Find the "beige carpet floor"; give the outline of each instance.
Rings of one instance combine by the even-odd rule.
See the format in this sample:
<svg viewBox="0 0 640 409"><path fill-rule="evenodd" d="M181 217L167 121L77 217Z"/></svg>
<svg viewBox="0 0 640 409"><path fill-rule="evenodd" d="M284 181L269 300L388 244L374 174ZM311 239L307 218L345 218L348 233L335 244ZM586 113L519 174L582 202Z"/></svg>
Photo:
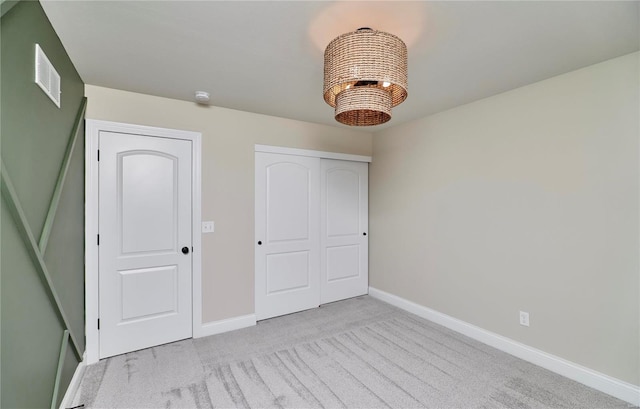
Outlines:
<svg viewBox="0 0 640 409"><path fill-rule="evenodd" d="M205 338L186 340L110 358L88 367L71 406L82 405L89 408L441 408L629 408L628 404L367 296L326 305L320 308L260 322L254 327Z"/></svg>

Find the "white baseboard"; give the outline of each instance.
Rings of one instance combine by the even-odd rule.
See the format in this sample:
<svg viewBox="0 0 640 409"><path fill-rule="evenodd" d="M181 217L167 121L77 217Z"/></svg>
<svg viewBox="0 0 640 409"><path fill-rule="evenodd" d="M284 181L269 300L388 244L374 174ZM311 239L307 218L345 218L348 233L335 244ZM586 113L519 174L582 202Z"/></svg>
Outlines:
<svg viewBox="0 0 640 409"><path fill-rule="evenodd" d="M369 295L373 297L443 326L517 357L622 400L640 407L640 387L623 381L529 346L481 328L389 293L388 293L369 286Z"/></svg>
<svg viewBox="0 0 640 409"><path fill-rule="evenodd" d="M60 404L60 409L65 409L71 407L73 399L80 385L84 372L86 368L86 351L83 356L83 359L78 365L63 397Z"/></svg>
<svg viewBox="0 0 640 409"><path fill-rule="evenodd" d="M244 328L256 325L256 318L255 314L246 315L202 324L202 325L198 334L194 334L194 338L198 338L222 333Z"/></svg>

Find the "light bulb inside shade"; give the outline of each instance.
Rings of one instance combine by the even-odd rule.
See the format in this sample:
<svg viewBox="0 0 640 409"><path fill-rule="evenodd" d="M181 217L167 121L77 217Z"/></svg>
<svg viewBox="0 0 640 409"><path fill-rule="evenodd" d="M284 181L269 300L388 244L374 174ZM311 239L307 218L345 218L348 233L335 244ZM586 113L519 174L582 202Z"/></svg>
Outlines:
<svg viewBox="0 0 640 409"><path fill-rule="evenodd" d="M389 87L391 85L390 82L385 82L387 81L383 82L382 86L385 88Z"/></svg>

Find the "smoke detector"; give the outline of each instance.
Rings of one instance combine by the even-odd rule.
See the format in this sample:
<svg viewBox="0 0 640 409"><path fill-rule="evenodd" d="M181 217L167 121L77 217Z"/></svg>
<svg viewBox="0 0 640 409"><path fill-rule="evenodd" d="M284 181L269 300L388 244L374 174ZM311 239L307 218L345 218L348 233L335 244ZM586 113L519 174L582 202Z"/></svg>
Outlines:
<svg viewBox="0 0 640 409"><path fill-rule="evenodd" d="M208 92L202 91L196 91L195 94L195 99L197 103L202 104L208 104L210 100L210 95Z"/></svg>

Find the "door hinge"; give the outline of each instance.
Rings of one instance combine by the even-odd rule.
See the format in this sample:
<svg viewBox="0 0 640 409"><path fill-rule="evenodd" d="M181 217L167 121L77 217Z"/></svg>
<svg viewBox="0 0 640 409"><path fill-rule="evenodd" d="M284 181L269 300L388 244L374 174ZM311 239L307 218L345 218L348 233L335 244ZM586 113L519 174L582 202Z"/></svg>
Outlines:
<svg viewBox="0 0 640 409"><path fill-rule="evenodd" d="M97 245L101 244L100 243L100 238L98 233L97 238Z"/></svg>
<svg viewBox="0 0 640 409"><path fill-rule="evenodd" d="M100 330L100 320L98 317L97 322L97 329Z"/></svg>
<svg viewBox="0 0 640 409"><path fill-rule="evenodd" d="M194 250L194 247L191 247L191 251L193 254Z"/></svg>
<svg viewBox="0 0 640 409"><path fill-rule="evenodd" d="M100 161L100 150L97 150L97 160Z"/></svg>

